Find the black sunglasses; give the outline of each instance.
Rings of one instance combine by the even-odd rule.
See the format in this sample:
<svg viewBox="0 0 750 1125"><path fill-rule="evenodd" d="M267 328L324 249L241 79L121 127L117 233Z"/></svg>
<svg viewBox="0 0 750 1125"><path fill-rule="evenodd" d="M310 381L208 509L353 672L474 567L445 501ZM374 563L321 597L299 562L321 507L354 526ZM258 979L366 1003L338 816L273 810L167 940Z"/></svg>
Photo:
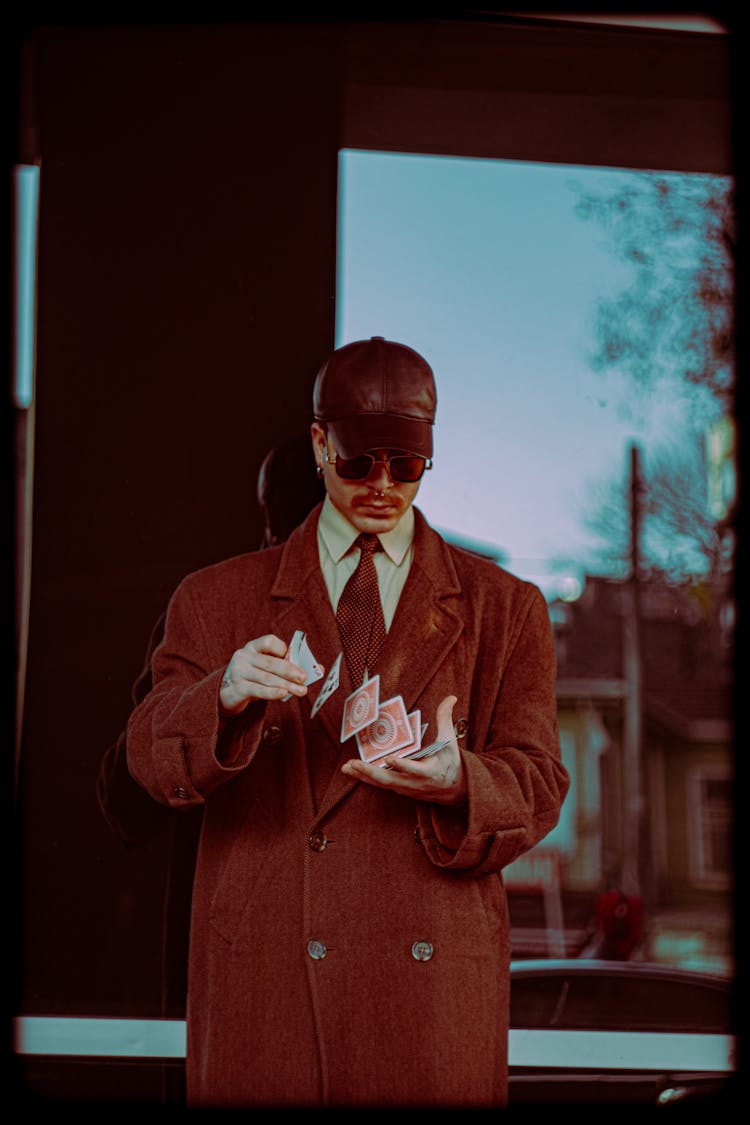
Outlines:
<svg viewBox="0 0 750 1125"><path fill-rule="evenodd" d="M373 454L365 453L350 459L344 459L335 454L331 457L326 449L325 458L327 463L334 464L339 477L346 480L363 480L369 475L375 464L385 464L393 481L404 483L413 483L420 480L425 470L432 468L432 461L426 458L404 454L398 454L388 457L376 458Z"/></svg>

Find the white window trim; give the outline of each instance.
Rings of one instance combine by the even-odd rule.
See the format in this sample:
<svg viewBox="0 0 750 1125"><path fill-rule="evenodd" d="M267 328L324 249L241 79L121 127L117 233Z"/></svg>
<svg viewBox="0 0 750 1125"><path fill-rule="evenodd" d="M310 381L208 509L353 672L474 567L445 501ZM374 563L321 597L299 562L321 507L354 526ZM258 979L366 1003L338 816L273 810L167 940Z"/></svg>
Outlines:
<svg viewBox="0 0 750 1125"><path fill-rule="evenodd" d="M703 763L692 767L687 771L686 782L687 812L686 822L688 827L687 841L690 880L698 888L722 890L729 889L732 883L731 872L722 873L708 870L703 829L703 785L705 781L717 780L731 782L731 773L729 768L718 763L713 764Z"/></svg>
<svg viewBox="0 0 750 1125"><path fill-rule="evenodd" d="M511 1028L509 1034L509 1066L578 1069L669 1071L673 1070L728 1073L736 1070L736 1041L733 1035L693 1033L611 1032ZM186 1051L186 1023L181 1020L22 1016L14 1020L15 1054L25 1055L103 1058L141 1058L184 1059Z"/></svg>

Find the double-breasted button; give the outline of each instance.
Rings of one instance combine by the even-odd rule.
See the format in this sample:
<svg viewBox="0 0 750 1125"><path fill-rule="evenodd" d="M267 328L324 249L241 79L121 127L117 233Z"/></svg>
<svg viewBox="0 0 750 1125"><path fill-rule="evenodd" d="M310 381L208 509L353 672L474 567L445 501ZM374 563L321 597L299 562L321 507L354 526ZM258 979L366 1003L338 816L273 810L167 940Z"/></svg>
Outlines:
<svg viewBox="0 0 750 1125"><path fill-rule="evenodd" d="M180 799L187 799L189 796L189 791L185 787L177 785L173 788L173 792L174 796Z"/></svg>
<svg viewBox="0 0 750 1125"><path fill-rule="evenodd" d="M466 735L468 728L468 720L464 717L458 719L454 726L455 735L458 740L463 739Z"/></svg>
<svg viewBox="0 0 750 1125"><path fill-rule="evenodd" d="M415 960L424 962L428 961L432 958L434 951L433 945L427 941L422 940L413 942L411 952Z"/></svg>
<svg viewBox="0 0 750 1125"><path fill-rule="evenodd" d="M310 834L308 841L310 849L317 852L322 852L326 847L328 843L328 840L325 834L322 830L316 830Z"/></svg>
<svg viewBox="0 0 750 1125"><path fill-rule="evenodd" d="M307 944L307 951L312 960L322 960L326 955L327 950L325 945L322 941L315 939L310 939Z"/></svg>
<svg viewBox="0 0 750 1125"><path fill-rule="evenodd" d="M282 734L280 726L275 725L270 725L264 729L262 737L263 741L269 745L273 745L279 742Z"/></svg>

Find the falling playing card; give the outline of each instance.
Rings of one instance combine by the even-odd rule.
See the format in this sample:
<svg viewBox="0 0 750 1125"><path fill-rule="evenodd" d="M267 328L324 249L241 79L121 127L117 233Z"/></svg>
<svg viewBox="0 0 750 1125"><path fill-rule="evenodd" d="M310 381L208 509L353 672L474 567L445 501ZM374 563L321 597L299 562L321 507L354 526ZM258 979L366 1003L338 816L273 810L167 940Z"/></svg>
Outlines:
<svg viewBox="0 0 750 1125"><path fill-rule="evenodd" d="M378 717L380 677L376 675L353 692L345 701L342 718L341 741L344 741L371 723Z"/></svg>
<svg viewBox="0 0 750 1125"><path fill-rule="evenodd" d="M414 741L414 735L402 696L397 696L387 701L379 706L376 719L363 729L358 731L356 735L360 756L364 761L372 761L401 749Z"/></svg>
<svg viewBox="0 0 750 1125"><path fill-rule="evenodd" d="M294 634L286 655L286 659L302 668L306 674L305 685L315 682L324 675L324 669L313 655L304 632L297 630ZM289 700L293 693L289 693L283 697L283 701Z"/></svg>
<svg viewBox="0 0 750 1125"><path fill-rule="evenodd" d="M311 718L314 718L323 705L331 695L335 692L339 685L339 674L343 653L340 652L336 658L322 686L319 694L311 710Z"/></svg>

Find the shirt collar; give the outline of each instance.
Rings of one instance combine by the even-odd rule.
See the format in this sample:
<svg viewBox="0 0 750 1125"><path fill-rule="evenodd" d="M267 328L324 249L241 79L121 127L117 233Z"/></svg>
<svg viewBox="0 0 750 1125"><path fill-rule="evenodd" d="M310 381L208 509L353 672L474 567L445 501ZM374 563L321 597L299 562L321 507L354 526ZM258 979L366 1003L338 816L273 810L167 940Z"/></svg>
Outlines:
<svg viewBox="0 0 750 1125"><path fill-rule="evenodd" d="M326 495L319 519L318 531L333 561L337 564L347 553L360 533L344 516ZM400 565L413 541L414 533L414 513L411 504L395 527L390 531L378 535L382 548L395 565Z"/></svg>

